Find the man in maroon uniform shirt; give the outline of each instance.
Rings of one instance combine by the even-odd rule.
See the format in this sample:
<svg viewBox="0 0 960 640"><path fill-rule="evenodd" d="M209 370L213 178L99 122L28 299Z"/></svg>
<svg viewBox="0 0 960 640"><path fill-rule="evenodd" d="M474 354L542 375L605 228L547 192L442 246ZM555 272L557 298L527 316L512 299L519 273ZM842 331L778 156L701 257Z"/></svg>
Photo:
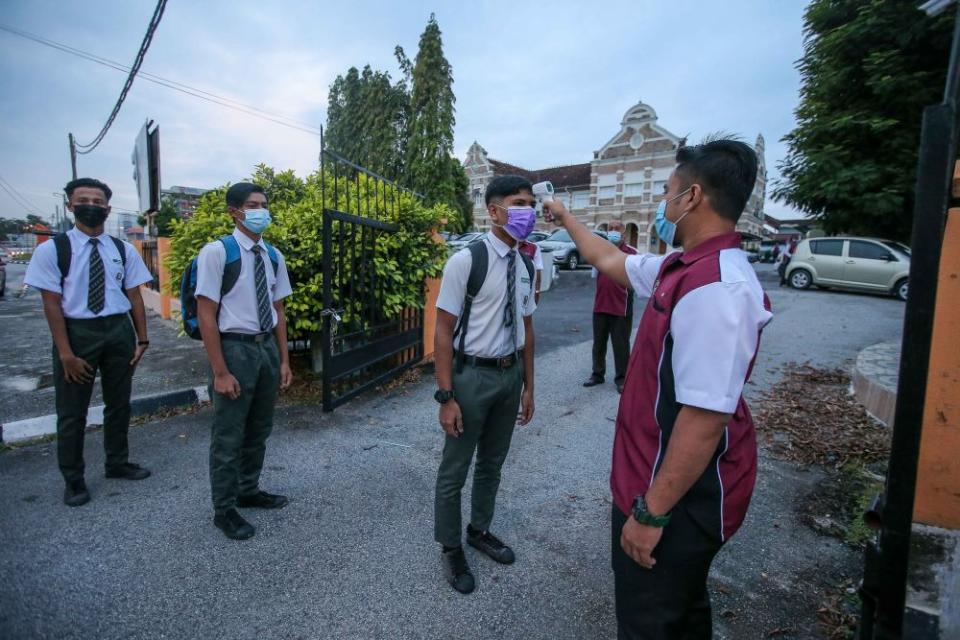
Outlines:
<svg viewBox="0 0 960 640"><path fill-rule="evenodd" d="M609 338L613 348L615 368L615 382L618 392L622 393L625 379L630 348L630 338L633 316L633 293L631 289L620 284L605 274L594 269L594 275L597 279L593 317L593 362L591 376L583 383L583 387L590 387L604 383L605 378L607 343ZM637 254L636 250L627 244L623 235L623 225L621 221L615 220L608 224L608 239L624 253L630 255Z"/></svg>
<svg viewBox="0 0 960 640"><path fill-rule="evenodd" d="M630 360L616 424L611 481L613 495L612 550L619 639L709 639L712 635L707 576L714 556L744 520L755 481L757 450L752 417L741 395L758 349L761 330L772 317L769 303L741 246L735 227L756 181L757 159L754 150L740 141L718 140L680 149L657 214L656 227L661 240L684 250L663 256L643 255L628 256L586 229L558 202L546 205L553 218L568 230L582 256L603 273L648 299Z"/></svg>

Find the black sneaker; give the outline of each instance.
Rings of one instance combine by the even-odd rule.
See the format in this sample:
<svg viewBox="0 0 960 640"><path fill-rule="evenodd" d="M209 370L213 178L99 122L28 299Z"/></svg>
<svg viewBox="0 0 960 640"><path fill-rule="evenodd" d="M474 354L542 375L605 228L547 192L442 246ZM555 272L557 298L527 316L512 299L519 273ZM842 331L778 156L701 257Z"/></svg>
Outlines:
<svg viewBox="0 0 960 640"><path fill-rule="evenodd" d="M225 513L215 515L213 522L229 538L235 540L245 540L251 538L255 533L255 528L244 519L236 509L229 509Z"/></svg>
<svg viewBox="0 0 960 640"><path fill-rule="evenodd" d="M442 557L447 580L452 587L457 591L463 594L468 594L474 591L475 587L475 581L468 564L462 546L459 546L454 549L442 552Z"/></svg>
<svg viewBox="0 0 960 640"><path fill-rule="evenodd" d="M106 478L115 478L131 480L141 480L150 476L151 472L147 469L143 468L138 465L130 463L125 463L120 465L106 467L105 474Z"/></svg>
<svg viewBox="0 0 960 640"><path fill-rule="evenodd" d="M590 387L602 384L604 383L604 378L592 375L583 383L583 387Z"/></svg>
<svg viewBox="0 0 960 640"><path fill-rule="evenodd" d="M75 482L67 484L64 493L64 504L71 507L76 507L81 506L89 502L91 498L83 479Z"/></svg>
<svg viewBox="0 0 960 640"><path fill-rule="evenodd" d="M261 490L254 494L237 497L237 506L241 508L252 508L275 509L281 508L287 505L289 501L286 496L271 494Z"/></svg>
<svg viewBox="0 0 960 640"><path fill-rule="evenodd" d="M512 564L515 560L515 555L511 548L506 545L496 537L488 531L478 531L468 524L467 531L467 543L485 554L495 561L502 564Z"/></svg>

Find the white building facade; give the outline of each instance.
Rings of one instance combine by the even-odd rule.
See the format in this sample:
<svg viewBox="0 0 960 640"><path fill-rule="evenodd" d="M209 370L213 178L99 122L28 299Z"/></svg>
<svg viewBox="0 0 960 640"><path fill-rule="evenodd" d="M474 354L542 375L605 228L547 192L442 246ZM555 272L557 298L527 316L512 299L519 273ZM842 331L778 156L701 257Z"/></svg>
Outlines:
<svg viewBox="0 0 960 640"><path fill-rule="evenodd" d="M534 182L549 180L554 184L556 194L578 218L589 227L604 231L611 220L621 220L625 225L628 242L642 251L664 253L667 248L657 237L653 225L656 210L663 194L665 183L674 169L676 152L686 141L658 124L658 117L652 106L639 102L626 112L620 124L620 130L593 154L593 160L588 163L530 171L490 158L485 149L475 142L468 151L464 167L468 177L474 206L474 225L479 230L489 229L490 221L484 205L484 193L487 185L496 175L519 174ZM763 137L758 135L755 146L758 156L758 175L754 190L737 227L744 237L744 245L758 243L763 233L763 209L765 198L766 175ZM538 227L546 230L552 226L540 221Z"/></svg>

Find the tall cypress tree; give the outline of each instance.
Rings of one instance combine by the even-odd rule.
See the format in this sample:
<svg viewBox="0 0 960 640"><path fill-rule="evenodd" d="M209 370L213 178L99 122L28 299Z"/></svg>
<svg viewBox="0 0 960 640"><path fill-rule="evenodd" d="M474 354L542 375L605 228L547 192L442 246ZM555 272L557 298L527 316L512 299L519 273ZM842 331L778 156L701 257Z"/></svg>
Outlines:
<svg viewBox="0 0 960 640"><path fill-rule="evenodd" d="M467 192L468 182L461 166L453 156L453 148L455 116L452 68L444 56L440 28L432 13L428 23L420 38L418 52L413 65L403 63L402 49L397 51L403 68L409 72L411 87L410 118L408 124L404 170L407 182L411 188L425 195L428 203L444 202L460 212L462 217L459 227L470 227L472 209Z"/></svg>
<svg viewBox="0 0 960 640"><path fill-rule="evenodd" d="M908 240L911 229L920 125L923 107L940 102L943 92L955 10L932 19L918 9L916 0L812 0L805 13L805 55L797 65L802 75L801 102L796 111L797 127L783 139L788 145L788 156L777 165L783 177L775 186L773 196L817 218L829 233L846 232Z"/></svg>

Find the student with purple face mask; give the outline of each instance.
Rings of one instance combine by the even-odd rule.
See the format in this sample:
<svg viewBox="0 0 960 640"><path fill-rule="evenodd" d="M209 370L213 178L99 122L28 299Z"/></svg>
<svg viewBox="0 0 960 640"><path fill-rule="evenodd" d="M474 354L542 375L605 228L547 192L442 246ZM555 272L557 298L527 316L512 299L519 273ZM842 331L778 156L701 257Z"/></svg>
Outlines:
<svg viewBox="0 0 960 640"><path fill-rule="evenodd" d="M486 236L452 256L445 267L437 304L438 314L435 338L436 400L440 405L439 422L446 439L435 485L435 540L443 546L442 556L447 580L455 590L465 594L474 591L475 584L462 545L461 492L475 452L476 456L467 543L500 564L513 564L515 552L490 532L501 469L508 452L515 425L527 425L534 415L534 340L532 315L536 307L533 268L529 258L517 250L518 244L528 237L535 224L535 200L530 182L519 176L495 177L486 190L485 200L493 228Z"/></svg>

